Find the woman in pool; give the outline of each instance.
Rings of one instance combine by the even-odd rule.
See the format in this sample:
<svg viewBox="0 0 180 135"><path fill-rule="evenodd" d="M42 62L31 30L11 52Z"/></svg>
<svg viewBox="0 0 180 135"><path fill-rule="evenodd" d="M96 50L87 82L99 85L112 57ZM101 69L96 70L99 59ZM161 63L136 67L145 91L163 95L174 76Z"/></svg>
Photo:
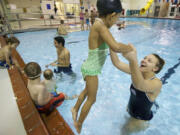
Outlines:
<svg viewBox="0 0 180 135"><path fill-rule="evenodd" d="M82 7L79 15L80 15L81 28L82 31L84 31L84 16L83 9Z"/></svg>
<svg viewBox="0 0 180 135"><path fill-rule="evenodd" d="M120 70L131 75L132 83L130 89L130 93L131 93L128 105L128 110L127 110L131 117L129 119L125 125L122 130L122 134L124 135L129 134L133 132L136 132L145 128L146 126L146 121L152 120L153 114L151 110L152 106L153 105L155 100L159 94L162 86L162 82L154 75L160 72L163 67L164 63L165 63L163 59L161 58L156 54L151 54L145 57L144 58L141 62L140 68L137 59L135 47L133 51L128 53L124 53L123 56L129 61L129 65L124 63L120 61L117 55L114 51L110 51L112 61L115 67L116 67Z"/></svg>
<svg viewBox="0 0 180 135"><path fill-rule="evenodd" d="M81 70L83 77L86 82L86 84L85 88L81 93L75 105L72 109L72 114L74 122L74 125L78 133L82 132L81 131L82 125L90 110L91 106L95 103L96 99L96 96L98 88L98 74L100 74L108 53L109 47L115 52L124 53L131 51L132 51L132 47L130 45L126 45L121 43L117 43L110 32L109 29L113 24L115 24L122 10L121 2L118 0L98 0L97 2L97 6L100 18L97 18L90 30L89 41L89 52L87 60L82 64ZM81 111L79 118L77 120L77 115L80 107L83 102L86 98L87 96L87 99L82 108Z"/></svg>

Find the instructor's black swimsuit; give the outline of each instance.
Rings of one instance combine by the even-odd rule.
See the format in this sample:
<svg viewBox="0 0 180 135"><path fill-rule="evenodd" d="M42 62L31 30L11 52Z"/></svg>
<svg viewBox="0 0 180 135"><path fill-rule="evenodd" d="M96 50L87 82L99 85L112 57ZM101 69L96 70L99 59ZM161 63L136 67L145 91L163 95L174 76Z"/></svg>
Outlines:
<svg viewBox="0 0 180 135"><path fill-rule="evenodd" d="M131 93L128 105L128 111L131 116L137 119L144 120L151 120L153 116L153 114L151 110L151 108L154 102L150 101L145 92L143 92L137 89L131 84L130 91Z"/></svg>

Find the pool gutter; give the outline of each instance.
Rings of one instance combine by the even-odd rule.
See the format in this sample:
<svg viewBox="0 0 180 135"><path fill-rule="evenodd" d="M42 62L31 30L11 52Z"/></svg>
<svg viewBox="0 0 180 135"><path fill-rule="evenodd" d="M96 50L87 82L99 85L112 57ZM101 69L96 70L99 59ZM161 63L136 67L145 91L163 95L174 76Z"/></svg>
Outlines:
<svg viewBox="0 0 180 135"><path fill-rule="evenodd" d="M161 17L147 17L143 16L145 17L141 16L122 16L119 18L139 18L152 19L163 19L176 20L180 20L180 16L179 18L175 18Z"/></svg>

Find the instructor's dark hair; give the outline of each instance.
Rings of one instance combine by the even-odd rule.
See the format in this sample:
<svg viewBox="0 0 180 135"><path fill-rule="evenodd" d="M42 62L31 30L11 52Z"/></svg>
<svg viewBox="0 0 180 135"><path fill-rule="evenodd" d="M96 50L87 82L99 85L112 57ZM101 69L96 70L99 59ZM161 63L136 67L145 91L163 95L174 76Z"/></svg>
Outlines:
<svg viewBox="0 0 180 135"><path fill-rule="evenodd" d="M156 70L155 72L156 74L160 72L163 67L165 63L165 62L160 56L156 54L151 54L153 55L158 59L158 63L156 65L158 68L157 72Z"/></svg>
<svg viewBox="0 0 180 135"><path fill-rule="evenodd" d="M64 47L65 41L63 37L59 36L55 37L54 40L55 40L60 44L61 42L63 47Z"/></svg>
<svg viewBox="0 0 180 135"><path fill-rule="evenodd" d="M99 13L99 17L103 17L114 12L116 13L120 13L122 11L122 7L121 2L120 0L97 0L97 8Z"/></svg>

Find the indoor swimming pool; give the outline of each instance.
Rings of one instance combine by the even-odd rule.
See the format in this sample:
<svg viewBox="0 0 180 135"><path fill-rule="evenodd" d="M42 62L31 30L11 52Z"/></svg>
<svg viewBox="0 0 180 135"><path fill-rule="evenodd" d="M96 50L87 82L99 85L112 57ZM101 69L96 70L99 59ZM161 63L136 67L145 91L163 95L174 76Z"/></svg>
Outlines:
<svg viewBox="0 0 180 135"><path fill-rule="evenodd" d="M156 101L158 102L159 108L150 123L150 127L145 130L134 134L137 135L180 135L180 84L179 80L180 76L180 20L175 20L134 18L126 18L125 20L128 24L125 29L120 30L115 26L111 27L111 32L117 41L125 43L132 43L136 48L139 62L145 56L152 53L158 53L166 62L166 63L163 69L156 77L162 78L166 73L165 82L167 82L163 85L162 90ZM126 110L130 93L129 89L131 82L130 76L118 70L113 66L109 56L108 56L101 75L99 75L99 87L96 102L91 109L84 123L82 130L81 135L120 135L122 127L129 116ZM63 92L70 96L80 93L84 88L85 84L81 72L81 65L88 55L88 31L70 33L66 39L65 47L68 48L71 54L71 62L73 71L76 73L76 77L72 77L64 74L56 77L57 79L58 90ZM43 70L45 69L45 65L55 61L57 58L53 40L56 35L56 30L46 30L42 31L30 32L15 34L15 35L21 42L17 49L20 54L26 63L33 61L38 62ZM58 109L59 111L75 133L77 133L73 125L72 115L70 110L76 102L76 100L65 101ZM122 61L127 62L119 53L119 57Z"/></svg>

